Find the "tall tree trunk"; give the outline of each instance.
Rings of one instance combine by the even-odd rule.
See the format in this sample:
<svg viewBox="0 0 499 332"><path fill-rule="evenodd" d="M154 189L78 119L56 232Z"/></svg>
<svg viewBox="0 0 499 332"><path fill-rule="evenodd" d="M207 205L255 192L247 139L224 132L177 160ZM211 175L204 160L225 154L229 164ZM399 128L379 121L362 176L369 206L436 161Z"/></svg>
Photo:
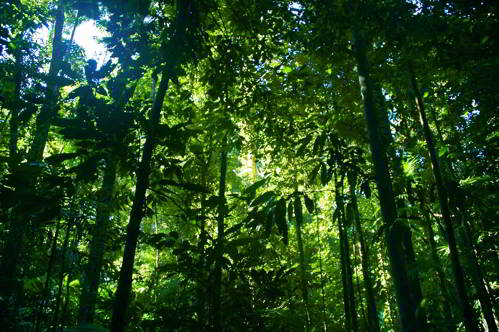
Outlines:
<svg viewBox="0 0 499 332"><path fill-rule="evenodd" d="M353 210L355 224L356 226L359 238L361 255L361 262L365 287L366 289L366 295L368 311L368 330L371 332L379 332L380 330L373 287L369 266L369 260L367 243L365 242L360 220L360 215L358 207L357 198L355 191L357 180L357 175L352 173L348 177L349 182L350 198Z"/></svg>
<svg viewBox="0 0 499 332"><path fill-rule="evenodd" d="M306 324L306 331L308 331L311 325L309 313L309 308L308 289L306 275L306 266L304 250L302 234L303 217L301 200L299 196L297 196L294 201L294 210L296 221L296 230L297 242L299 254L300 278L300 284L302 293L302 297L304 302L307 319Z"/></svg>
<svg viewBox="0 0 499 332"><path fill-rule="evenodd" d="M158 128L162 107L167 90L170 77L167 69L164 68L154 104L152 110L149 129L144 146L141 160L137 173L137 182L128 225L122 264L115 297L115 302L113 308L111 327L111 332L123 332L127 324L127 318L126 314L132 285L133 269L138 238L140 231L140 225L144 214L146 190L148 186L152 155L153 150L156 144L156 133Z"/></svg>
<svg viewBox="0 0 499 332"><path fill-rule="evenodd" d="M52 244L46 273L46 277L43 290L35 320L34 332L40 331L43 312L45 309L45 305L48 301L50 282L52 275L52 270L56 259L57 243L58 238L61 225L62 224L59 219L57 222L55 233Z"/></svg>
<svg viewBox="0 0 499 332"><path fill-rule="evenodd" d="M69 220L64 238L63 244L61 252L61 264L59 278L58 288L54 308L53 310L52 331L56 331L58 324L58 319L63 289L64 276L66 267L66 254L69 242L69 239L71 232L72 227L75 222L74 215Z"/></svg>
<svg viewBox="0 0 499 332"><path fill-rule="evenodd" d="M52 58L49 69L45 100L41 110L37 117L34 137L28 156L28 162L39 162L43 159L43 155L48 138L48 135L52 120L57 112L58 91L59 87L56 81L63 58L64 54L64 49L62 37L65 17L64 16L64 0L59 0L56 15L55 28L52 46Z"/></svg>
<svg viewBox="0 0 499 332"><path fill-rule="evenodd" d="M21 88L23 77L21 69L23 64L21 50L17 49L15 53L15 74L14 78L15 82L14 99L14 104L10 111L11 113L11 117L9 123L9 166L12 170L19 161L18 154L19 123L19 112L20 96Z"/></svg>
<svg viewBox="0 0 499 332"><path fill-rule="evenodd" d="M342 266L342 279L345 305L345 314L347 318L347 331L350 322L350 330L356 332L358 331L358 327L356 307L354 295L354 291L349 245L347 234L345 227L345 210L343 196L343 184L344 178L342 175L340 182L337 182L337 177L335 173L335 197L337 208L337 217L340 240L340 259Z"/></svg>
<svg viewBox="0 0 499 332"><path fill-rule="evenodd" d="M413 331L416 324L415 306L411 299L406 296L406 292L410 286L406 263L403 253L403 240L400 228L396 222L397 214L391 178L388 166L387 153L387 148L380 132L381 125L379 121L378 113L384 111L376 109L373 96L373 90L374 86L369 76L369 70L366 47L364 39L358 27L354 25L353 30L353 40L354 52L357 63L361 92L364 103L364 111L373 163L374 164L375 176L379 197L384 226L385 238L391 269L400 318L401 331Z"/></svg>
<svg viewBox="0 0 499 332"><path fill-rule="evenodd" d="M206 209L206 193L203 191L200 198L200 203L201 207L200 212L200 231L198 249L201 254L199 259L200 273L197 288L198 286L198 307L197 311L198 315L198 325L201 331L205 331L206 327L206 305L207 293L209 286L207 286L207 271L206 273L205 247L207 239L206 228L206 219L205 215ZM208 186L207 180L211 159L211 147L209 147L206 162L202 158L201 163L201 183L206 189Z"/></svg>
<svg viewBox="0 0 499 332"><path fill-rule="evenodd" d="M118 162L115 156L111 155L105 159L105 166L101 189L97 195L97 204L95 225L92 231L92 236L87 266L83 277L82 288L79 304L79 314L78 319L79 325L93 322L98 289L100 282L100 274L102 269L106 238L108 234L110 218L113 204L113 197L116 178L117 166Z"/></svg>
<svg viewBox="0 0 499 332"><path fill-rule="evenodd" d="M437 246L434 238L434 234L430 219L426 211L424 206L425 204L423 200L421 200L421 210L423 214L424 222L424 229L430 245L430 252L433 263L439 282L440 289L441 295L443 299L443 315L447 322L448 326L448 332L455 332L455 327L453 323L453 312L452 308L450 304L450 296L448 291L447 282L441 263L437 253Z"/></svg>
<svg viewBox="0 0 499 332"><path fill-rule="evenodd" d="M55 99L57 87L54 82L62 57L62 32L64 24L64 10L62 0L60 0L56 14L55 28L53 40L53 47L49 73L48 75L49 79L47 86L45 102L40 113L37 118L35 137L28 155L28 162L39 162L42 158L43 152L48 134L51 110L55 107ZM9 229L9 234L0 266L0 296L6 301L10 301L11 296L16 294L17 286L16 282L18 275L20 255L24 245L24 237L27 229L28 223L26 219L13 216L10 222ZM30 188L16 188L16 192L26 191L30 192ZM2 322L4 314L0 313L0 325L9 326ZM36 179L30 179L30 182L34 183ZM17 130L14 123L12 130ZM12 140L11 145L15 143L16 140ZM23 207L18 207L15 211ZM47 130L45 135L45 127Z"/></svg>
<svg viewBox="0 0 499 332"><path fill-rule="evenodd" d="M433 173L435 179L441 211L447 235L449 249L451 258L452 268L460 301L465 326L468 331L479 331L478 323L475 316L472 308L470 304L466 290L466 286L460 260L455 237L454 228L450 213L448 201L448 193L443 180L433 140L433 136L429 127L422 98L419 91L413 69L411 64L409 64L409 69L413 91L415 93L416 105L420 115L424 135L430 155ZM498 331L497 328L493 331Z"/></svg>
<svg viewBox="0 0 499 332"><path fill-rule="evenodd" d="M225 194L226 186L227 162L227 136L224 140L220 157L220 164L219 197L217 224L217 230L216 253L213 283L213 325L212 323L213 332L218 332L223 331L222 324L222 308L221 299L222 277L222 269L224 248L225 226L225 217L227 213L227 207Z"/></svg>

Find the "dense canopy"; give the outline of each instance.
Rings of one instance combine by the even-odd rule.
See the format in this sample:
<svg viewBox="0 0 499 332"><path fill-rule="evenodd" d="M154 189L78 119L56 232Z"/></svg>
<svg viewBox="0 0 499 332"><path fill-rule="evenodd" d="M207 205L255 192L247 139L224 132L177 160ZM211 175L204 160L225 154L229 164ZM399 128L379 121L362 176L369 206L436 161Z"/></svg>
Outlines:
<svg viewBox="0 0 499 332"><path fill-rule="evenodd" d="M0 4L0 330L5 331L53 332L266 331L316 332L447 331L498 331L499 297L499 1L495 0L331 0L2 0ZM91 21L102 33L98 41L105 52L97 59L75 40L91 31L77 28Z"/></svg>

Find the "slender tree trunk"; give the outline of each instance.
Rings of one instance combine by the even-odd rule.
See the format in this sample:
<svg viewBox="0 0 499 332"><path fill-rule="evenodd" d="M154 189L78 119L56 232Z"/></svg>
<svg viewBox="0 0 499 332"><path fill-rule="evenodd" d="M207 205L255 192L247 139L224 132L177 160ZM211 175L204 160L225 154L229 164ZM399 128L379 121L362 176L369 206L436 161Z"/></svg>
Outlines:
<svg viewBox="0 0 499 332"><path fill-rule="evenodd" d="M49 110L55 107L54 97L57 90L57 86L51 83L56 76L62 57L62 33L64 22L64 9L61 0L58 5L56 16L52 55L48 77L49 81L47 85L46 99L41 112L38 116L36 126L35 139L28 154L28 162L39 162L42 158L43 152L48 134L49 121L50 121ZM9 229L9 234L0 266L0 296L7 302L11 301L11 296L16 294L18 287L16 280L18 275L20 255L24 245L24 238L28 225L28 221L24 218L18 218L14 215L10 222ZM11 322L3 324L5 314L0 312L0 325L7 326ZM16 188L16 192L25 191L30 191L29 188ZM10 145L14 144L17 139L10 142ZM16 124L12 129L17 131ZM36 179L30 179L33 183ZM8 306L13 306L11 302ZM47 134L44 134L46 128ZM17 208L22 209L22 207Z"/></svg>
<svg viewBox="0 0 499 332"><path fill-rule="evenodd" d="M311 325L309 313L309 306L308 289L306 275L306 266L304 249L303 242L302 231L303 219L302 206L300 197L296 197L294 201L294 210L296 221L296 228L297 242L299 254L300 276L300 284L307 317L306 327L306 331L308 331Z"/></svg>
<svg viewBox="0 0 499 332"><path fill-rule="evenodd" d="M360 220L360 216L355 189L357 181L357 174L350 174L349 177L350 198L353 208L355 225L357 229L359 238L361 255L361 262L365 287L366 289L366 295L368 311L368 330L371 332L379 332L380 330L373 287L369 266L368 248L364 238Z"/></svg>
<svg viewBox="0 0 499 332"><path fill-rule="evenodd" d="M64 276L66 267L66 254L69 242L69 239L72 227L75 221L73 216L69 222L67 226L66 232L64 238L61 254L61 261L62 259L59 278L58 289L55 302L52 327L52 331L57 331L58 321L59 312L63 289Z"/></svg>
<svg viewBox="0 0 499 332"><path fill-rule="evenodd" d="M336 190L335 188L336 203L338 212L337 217L340 240L340 258L342 265L342 279L344 291L345 310L345 314L347 317L347 322L350 321L350 330L356 332L358 331L358 327L356 307L354 295L354 291L349 245L347 234L345 227L345 210L343 196L343 182L344 178L342 175L340 182L336 182L337 178L335 173Z"/></svg>
<svg viewBox="0 0 499 332"><path fill-rule="evenodd" d="M367 52L364 39L358 27L354 25L353 30L353 40L354 52L357 63L357 67L359 75L359 82L364 103L364 111L375 173L375 177L380 199L381 212L384 224L385 240L388 252L399 312L402 332L413 330L416 322L415 311L415 307L410 298L406 297L406 292L410 285L407 270L406 264L403 253L403 240L400 228L396 222L397 214L391 178L388 166L387 153L387 148L383 141L380 131L380 126L378 113L383 111L376 109L373 96L373 84L369 76L369 69L367 57Z"/></svg>
<svg viewBox="0 0 499 332"><path fill-rule="evenodd" d="M82 290L79 303L79 315L78 319L79 325L93 322L98 289L100 282L100 274L102 269L106 238L108 234L111 213L112 211L114 190L116 179L117 165L118 163L117 158L111 155L105 159L105 166L102 185L97 197L97 204L95 225L92 231L92 239L90 243L90 248L87 266L83 277L82 286Z"/></svg>
<svg viewBox="0 0 499 332"><path fill-rule="evenodd" d="M199 240L198 249L201 254L199 265L200 265L200 273L198 283L198 302L199 302L197 311L198 315L198 325L203 332L206 328L206 302L208 288L207 285L207 279L205 254L206 236L206 222L205 211L206 193L202 191L200 199L201 210L200 211L200 238ZM211 149L210 147L206 163L202 159L201 182L203 187L207 188L207 180L210 162L211 162Z"/></svg>
<svg viewBox="0 0 499 332"><path fill-rule="evenodd" d="M455 332L455 327L453 323L453 312L452 308L450 304L450 296L448 291L447 282L441 263L437 253L437 247L435 242L433 229L427 212L425 210L424 206L424 202L421 202L421 210L423 211L424 223L424 229L430 245L431 256L433 263L439 282L440 289L443 300L443 315L447 322L448 326L448 332Z"/></svg>
<svg viewBox="0 0 499 332"><path fill-rule="evenodd" d="M140 226L144 213L146 192L149 182L149 178L153 148L156 144L156 134L160 119L161 111L166 93L168 88L169 74L166 68L162 74L161 80L152 111L149 130L144 146L141 161L137 173L137 182L127 231L122 264L115 297L115 301L113 309L111 327L111 332L123 332L127 324L127 318L126 314L132 285L133 269L138 238L140 231Z"/></svg>
<svg viewBox="0 0 499 332"><path fill-rule="evenodd" d="M61 225L61 221L59 219L57 222L55 233L52 244L51 249L50 255L47 267L46 275L46 279L44 285L42 296L40 302L36 316L34 330L32 331L36 332L40 331L42 317L45 306L48 301L50 281L52 274L52 270L55 262L56 256L57 246L57 242Z"/></svg>
<svg viewBox="0 0 499 332"><path fill-rule="evenodd" d="M18 154L19 123L19 109L17 105L11 108L11 117L9 123L9 166L12 170L19 161ZM20 50L16 50L15 55L15 67L16 69L14 78L15 82L14 99L16 103L20 103L20 95L23 76L21 71L22 65L22 55Z"/></svg>
<svg viewBox="0 0 499 332"><path fill-rule="evenodd" d="M222 277L222 264L224 249L225 225L225 217L227 213L227 208L225 195L226 185L227 163L227 136L224 140L220 160L220 171L219 194L219 201L217 223L217 231L218 235L216 245L216 254L213 284L213 332L218 332L223 331L222 322L222 306L221 299Z"/></svg>
<svg viewBox="0 0 499 332"><path fill-rule="evenodd" d="M59 0L56 15L55 27L52 51L52 58L49 70L45 101L42 107L42 109L36 120L36 127L33 141L28 156L28 162L39 162L43 159L43 155L48 138L48 135L52 120L57 112L58 91L59 87L56 81L64 54L64 49L62 37L65 17L64 16L64 0Z"/></svg>
<svg viewBox="0 0 499 332"><path fill-rule="evenodd" d="M460 261L454 232L454 228L450 213L448 202L448 193L443 180L433 140L433 136L429 127L422 98L419 91L413 69L411 64L409 64L409 69L413 91L415 93L416 105L419 112L423 128L424 135L430 155L433 173L435 179L439 201L447 236L450 253L453 272L464 318L464 322L465 326L468 331L479 331L478 323L475 316L472 308L470 304L466 290L466 286ZM492 331L497 331L497 328Z"/></svg>

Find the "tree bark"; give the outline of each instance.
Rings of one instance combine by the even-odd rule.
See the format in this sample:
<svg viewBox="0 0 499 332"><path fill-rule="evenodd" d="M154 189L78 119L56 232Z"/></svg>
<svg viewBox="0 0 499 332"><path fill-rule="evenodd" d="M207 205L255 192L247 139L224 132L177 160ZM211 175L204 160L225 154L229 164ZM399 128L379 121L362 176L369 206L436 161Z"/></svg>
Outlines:
<svg viewBox="0 0 499 332"><path fill-rule="evenodd" d="M118 160L111 155L105 159L105 167L101 189L97 195L97 204L95 225L92 231L92 237L87 266L83 277L82 286L82 290L79 302L79 314L78 319L79 325L93 322L98 289L100 282L100 273L102 269L106 238L107 237L112 209L114 191Z"/></svg>
<svg viewBox="0 0 499 332"><path fill-rule="evenodd" d="M213 325L212 323L213 332L218 332L223 331L222 324L222 306L221 299L223 255L224 251L225 223L225 217L227 213L227 209L225 193L226 187L227 161L227 137L225 137L220 158L220 169L219 192L219 199L217 223L217 231L218 235L216 245L216 253L214 273L213 288Z"/></svg>
<svg viewBox="0 0 499 332"><path fill-rule="evenodd" d="M409 71L411 78L412 89L415 94L416 105L419 112L421 121L423 128L423 132L430 155L432 169L437 189L439 202L446 231L450 253L453 273L460 301L465 326L468 331L479 331L479 326L468 298L464 276L461 265L455 237L454 228L450 213L448 199L448 193L443 180L433 140L433 136L429 127L422 98L419 91L413 69L411 64L409 64Z"/></svg>
<svg viewBox="0 0 499 332"><path fill-rule="evenodd" d="M300 277L300 286L302 293L302 297L304 302L307 319L306 324L306 331L308 331L311 325L309 313L309 306L308 289L306 275L306 266L304 249L302 233L303 217L301 199L297 196L294 201L294 210L296 221L296 232L298 249L299 255Z"/></svg>
<svg viewBox="0 0 499 332"><path fill-rule="evenodd" d="M141 161L137 173L137 182L128 225L122 264L115 297L115 302L113 308L111 327L111 332L121 332L125 331L127 324L127 318L126 314L132 285L133 269L138 238L140 231L140 225L144 214L146 190L148 186L152 155L153 150L156 144L156 134L160 119L161 111L166 93L168 88L169 76L168 70L164 69L162 75L161 80L152 111L149 130L144 146Z"/></svg>
<svg viewBox="0 0 499 332"><path fill-rule="evenodd" d="M47 86L45 102L40 113L37 118L35 137L28 155L28 163L37 162L41 161L45 145L48 135L48 129L50 125L50 111L55 105L55 94L57 90L57 86L51 83L55 79L62 57L62 32L64 24L64 10L62 0L58 4L58 8L56 13L55 28L53 40L52 58L48 75L49 79ZM10 301L11 296L15 294L18 287L16 281L18 275L20 255L24 245L24 238L28 224L27 220L13 216L10 222L9 229L9 234L0 267L0 281L1 287L0 294L4 301ZM16 188L16 192L25 191L30 191L30 188ZM5 315L0 312L0 325L8 326L1 323ZM10 141L10 145L17 144L17 138ZM17 130L14 123L12 130ZM35 179L30 179L30 182L35 182ZM45 128L47 133L45 135Z"/></svg>
<svg viewBox="0 0 499 332"><path fill-rule="evenodd" d="M403 241L401 229L396 221L397 213L391 178L388 166L387 152L387 148L380 132L381 125L378 114L383 111L375 108L373 93L374 85L370 78L367 54L364 38L358 27L354 25L353 30L353 40L354 52L357 63L357 67L361 92L364 103L364 112L368 133L369 141L375 173L375 177L380 199L379 200L384 224L385 240L388 252L400 318L400 328L402 332L414 330L416 325L415 306L411 299L406 296L406 292L410 285L407 271L407 267L403 252Z"/></svg>
<svg viewBox="0 0 499 332"><path fill-rule="evenodd" d="M360 216L355 189L357 181L357 174L349 174L349 180L350 198L354 212L354 219L359 238L361 255L361 262L365 287L366 289L366 297L368 309L368 330L371 332L379 332L380 329L372 281L369 266L369 260L367 243L365 242L360 220Z"/></svg>

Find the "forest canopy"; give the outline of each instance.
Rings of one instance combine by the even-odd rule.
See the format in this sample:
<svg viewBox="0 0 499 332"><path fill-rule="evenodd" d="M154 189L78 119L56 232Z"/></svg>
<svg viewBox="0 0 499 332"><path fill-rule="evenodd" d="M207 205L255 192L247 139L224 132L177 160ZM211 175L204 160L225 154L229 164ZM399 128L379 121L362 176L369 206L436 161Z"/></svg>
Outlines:
<svg viewBox="0 0 499 332"><path fill-rule="evenodd" d="M499 279L499 1L474 1L452 0L230 0L2 0L0 8L0 330L8 332L31 332L288 331L293 332L498 331ZM91 32L80 27L90 22L103 32L98 41L105 53L96 59L74 40Z"/></svg>

